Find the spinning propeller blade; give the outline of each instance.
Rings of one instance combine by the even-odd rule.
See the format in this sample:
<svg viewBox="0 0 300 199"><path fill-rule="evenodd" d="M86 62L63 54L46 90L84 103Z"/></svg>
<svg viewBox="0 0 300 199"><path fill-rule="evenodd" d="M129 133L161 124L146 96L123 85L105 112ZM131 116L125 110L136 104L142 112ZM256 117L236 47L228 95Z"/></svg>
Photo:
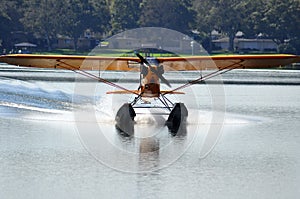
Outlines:
<svg viewBox="0 0 300 199"><path fill-rule="evenodd" d="M159 72L153 67L151 65L143 56L136 52L135 51L136 56L141 60L141 63L147 65L153 73L155 73L161 80L161 81L170 87L171 87L171 86L167 79L166 80L160 72Z"/></svg>

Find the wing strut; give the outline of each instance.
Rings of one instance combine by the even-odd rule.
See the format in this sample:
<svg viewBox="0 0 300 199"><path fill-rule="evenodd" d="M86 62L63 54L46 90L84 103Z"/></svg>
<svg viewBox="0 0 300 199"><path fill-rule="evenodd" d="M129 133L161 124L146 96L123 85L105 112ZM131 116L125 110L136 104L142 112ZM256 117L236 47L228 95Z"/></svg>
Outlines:
<svg viewBox="0 0 300 199"><path fill-rule="evenodd" d="M138 94L131 90L129 90L123 87L109 81L83 70L78 70L73 66L58 59L57 62L62 63L57 65L63 68L69 70L70 70L76 73L84 76L98 81L109 85L116 88L120 89L133 94L138 95ZM65 64L63 65L60 65L62 64Z"/></svg>
<svg viewBox="0 0 300 199"><path fill-rule="evenodd" d="M201 75L201 77L197 79L190 81L183 85L172 90L166 92L161 95L164 95L169 94L173 92L190 86L194 84L196 84L202 82L206 80L214 77L225 73L237 68L241 66L241 63L245 60L240 60L239 62L235 63L232 64L220 69L209 74L204 76Z"/></svg>

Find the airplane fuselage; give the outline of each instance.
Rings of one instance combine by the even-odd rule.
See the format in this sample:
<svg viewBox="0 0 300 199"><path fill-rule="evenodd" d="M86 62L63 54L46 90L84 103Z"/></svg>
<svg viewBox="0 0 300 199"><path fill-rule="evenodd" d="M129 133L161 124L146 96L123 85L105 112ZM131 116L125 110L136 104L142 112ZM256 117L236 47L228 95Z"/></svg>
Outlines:
<svg viewBox="0 0 300 199"><path fill-rule="evenodd" d="M144 68L140 75L141 75L140 87L141 95L142 97L147 98L152 98L159 97L160 93L160 81L158 76L153 72L152 72L150 68L146 67L144 67ZM154 64L153 68L156 69L156 67Z"/></svg>

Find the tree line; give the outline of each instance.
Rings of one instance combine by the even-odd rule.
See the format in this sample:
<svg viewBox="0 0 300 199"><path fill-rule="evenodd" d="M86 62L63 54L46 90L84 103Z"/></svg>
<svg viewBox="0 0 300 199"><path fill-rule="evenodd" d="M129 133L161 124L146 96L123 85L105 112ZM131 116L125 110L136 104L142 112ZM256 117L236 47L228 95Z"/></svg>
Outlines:
<svg viewBox="0 0 300 199"><path fill-rule="evenodd" d="M172 29L193 36L209 50L211 49L211 34L212 30L216 30L229 38L229 51L233 52L234 48L233 41L237 32L242 31L247 38L257 38L258 36L271 39L278 44L280 52L295 53L300 54L300 0L185 0L2 0L0 3L0 48L11 48L12 44L11 37L12 33L18 31L26 32L35 38L44 39L49 50L51 50L53 41L60 35L67 36L74 39L75 49L77 41L83 34L88 29L96 33L100 37L106 37L133 28L154 26Z"/></svg>

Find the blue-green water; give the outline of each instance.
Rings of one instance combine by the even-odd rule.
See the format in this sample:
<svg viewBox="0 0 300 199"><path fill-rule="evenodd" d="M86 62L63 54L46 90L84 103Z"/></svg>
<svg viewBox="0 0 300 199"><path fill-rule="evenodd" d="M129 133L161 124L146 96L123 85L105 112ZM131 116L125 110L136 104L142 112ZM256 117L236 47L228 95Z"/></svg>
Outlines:
<svg viewBox="0 0 300 199"><path fill-rule="evenodd" d="M173 99L184 101L190 113L184 135L173 137L164 125L165 117L155 117L145 114L137 115L133 138L124 137L115 130L114 114L122 102L129 100L132 96L109 96L104 93L112 88L91 82L77 81L72 73L39 70L23 71L13 70L6 65L1 65L0 82L0 198L10 199L25 198L176 198L298 198L300 183L300 86L292 84L300 81L300 71L269 71L239 70L223 76L224 80L236 82L229 84L201 84L185 90L187 94ZM135 88L137 84L126 82L121 85ZM120 73L106 73L108 77L118 76ZM171 76L173 80L172 86L176 87L176 75ZM193 78L195 74L182 74ZM210 152L203 157L204 149ZM208 145L216 143L209 151ZM69 80L61 81L64 77L69 77Z"/></svg>

